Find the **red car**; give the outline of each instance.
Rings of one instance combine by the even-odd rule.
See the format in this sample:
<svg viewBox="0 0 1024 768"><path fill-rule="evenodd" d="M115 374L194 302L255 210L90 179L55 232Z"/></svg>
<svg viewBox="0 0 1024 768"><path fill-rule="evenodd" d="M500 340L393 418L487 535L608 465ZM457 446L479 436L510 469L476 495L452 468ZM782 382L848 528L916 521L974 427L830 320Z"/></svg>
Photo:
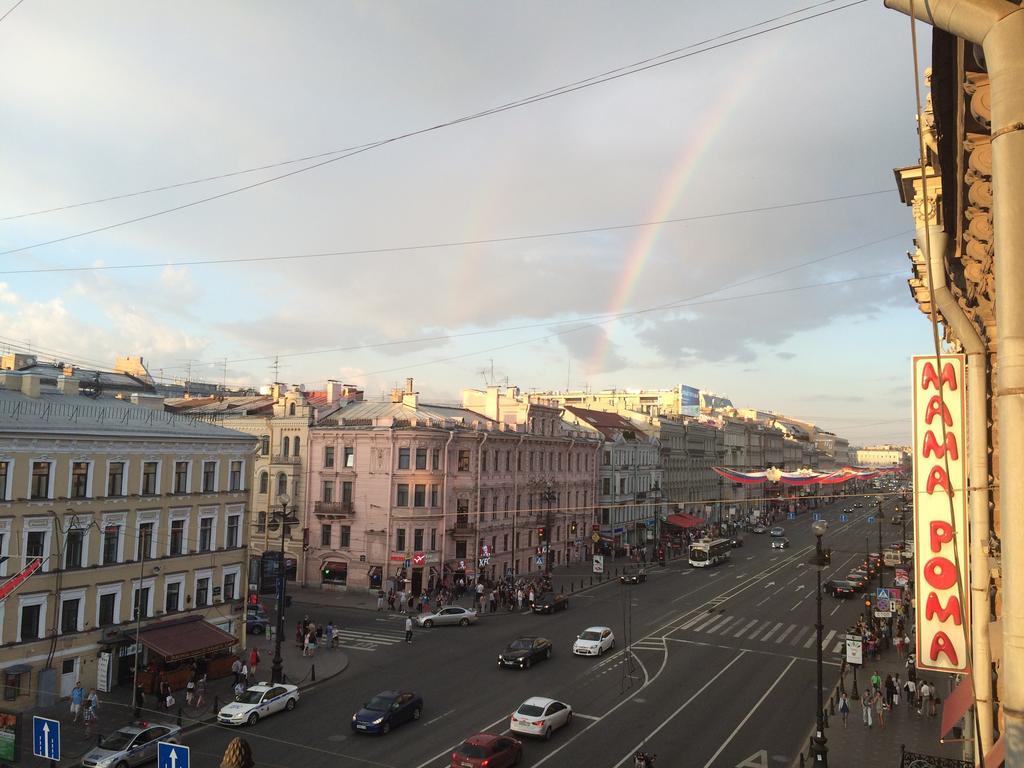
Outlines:
<svg viewBox="0 0 1024 768"><path fill-rule="evenodd" d="M451 755L451 768L508 768L519 764L522 754L522 743L517 739L507 736L485 733L480 733L466 739Z"/></svg>

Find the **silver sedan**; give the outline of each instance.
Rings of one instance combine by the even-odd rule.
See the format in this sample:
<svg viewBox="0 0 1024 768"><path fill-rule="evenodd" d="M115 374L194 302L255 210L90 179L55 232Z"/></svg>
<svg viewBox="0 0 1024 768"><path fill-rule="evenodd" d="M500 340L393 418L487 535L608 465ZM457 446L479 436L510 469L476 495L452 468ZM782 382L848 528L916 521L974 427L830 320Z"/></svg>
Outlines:
<svg viewBox="0 0 1024 768"><path fill-rule="evenodd" d="M416 618L418 625L427 628L445 625L455 625L466 626L477 621L478 617L476 611L456 606L448 606L435 613L422 614Z"/></svg>

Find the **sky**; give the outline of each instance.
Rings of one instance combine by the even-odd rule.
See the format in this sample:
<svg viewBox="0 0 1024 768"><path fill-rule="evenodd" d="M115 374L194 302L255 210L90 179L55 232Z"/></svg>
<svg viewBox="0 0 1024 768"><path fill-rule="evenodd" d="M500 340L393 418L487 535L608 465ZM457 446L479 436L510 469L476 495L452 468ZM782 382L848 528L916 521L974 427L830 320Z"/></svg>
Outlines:
<svg viewBox="0 0 1024 768"><path fill-rule="evenodd" d="M730 396L734 403L807 418L859 445L910 440L910 356L930 351L932 333L906 286L914 220L897 195L893 169L917 162L909 20L876 0L708 2L314 2L54 2L26 0L0 23L0 141L4 149L0 205L0 348L109 368L117 355L142 355L153 375L259 386L277 379L321 389L328 378L362 386L372 398L411 376L425 400L457 402L462 388L507 382L524 390L697 387ZM922 51L930 50L929 30L918 27Z"/></svg>

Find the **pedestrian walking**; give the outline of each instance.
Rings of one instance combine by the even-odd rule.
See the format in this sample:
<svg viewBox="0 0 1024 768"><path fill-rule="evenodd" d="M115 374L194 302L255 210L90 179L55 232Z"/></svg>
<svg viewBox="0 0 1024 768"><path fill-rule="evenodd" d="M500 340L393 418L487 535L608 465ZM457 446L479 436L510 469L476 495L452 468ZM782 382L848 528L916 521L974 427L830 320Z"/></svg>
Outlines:
<svg viewBox="0 0 1024 768"><path fill-rule="evenodd" d="M306 636L304 655L310 657L314 656L315 649L317 644L315 631L310 630Z"/></svg>
<svg viewBox="0 0 1024 768"><path fill-rule="evenodd" d="M870 682L873 689L877 691L881 689L882 679L877 669L876 669L870 678Z"/></svg>
<svg viewBox="0 0 1024 768"><path fill-rule="evenodd" d="M189 679L186 685L186 693L185 700L187 706L194 706L195 684L195 675Z"/></svg>
<svg viewBox="0 0 1024 768"><path fill-rule="evenodd" d="M143 708L145 707L145 691L141 683L137 683L135 688L134 701L135 705L134 716L139 717Z"/></svg>
<svg viewBox="0 0 1024 768"><path fill-rule="evenodd" d="M332 621L329 621L327 626L325 630L325 637L327 646L329 650L334 648L334 644L335 628Z"/></svg>
<svg viewBox="0 0 1024 768"><path fill-rule="evenodd" d="M242 667L242 663L240 659L236 657L231 666L231 670L234 677L233 684L238 682L240 677Z"/></svg>
<svg viewBox="0 0 1024 768"><path fill-rule="evenodd" d="M243 663L241 673L241 678L248 687L250 680L250 671L247 663Z"/></svg>
<svg viewBox="0 0 1024 768"><path fill-rule="evenodd" d="M881 691L875 691L873 698L873 702L876 716L881 729L885 730L885 713L887 706L885 699Z"/></svg>
<svg viewBox="0 0 1024 768"><path fill-rule="evenodd" d="M195 697L195 707L198 708L204 705L205 698L207 678L205 674L202 674L196 682Z"/></svg>
<svg viewBox="0 0 1024 768"><path fill-rule="evenodd" d="M90 689L89 693L85 700L83 717L86 728L87 735L91 736L98 719L98 704L99 702L97 693L94 689Z"/></svg>
<svg viewBox="0 0 1024 768"><path fill-rule="evenodd" d="M405 643L412 643L413 625L412 620L410 616L406 616L405 625Z"/></svg>
<svg viewBox="0 0 1024 768"><path fill-rule="evenodd" d="M85 695L85 690L81 685L80 681L76 681L75 685L71 692L70 703L70 710L73 722L77 722L79 718Z"/></svg>
<svg viewBox="0 0 1024 768"><path fill-rule="evenodd" d="M927 710L931 696L931 689L927 681L922 680L919 689L919 700L917 714L922 714L922 712Z"/></svg>
<svg viewBox="0 0 1024 768"><path fill-rule="evenodd" d="M260 655L256 647L252 647L250 650L248 664L250 673L253 679L257 679L257 670L260 660Z"/></svg>
<svg viewBox="0 0 1024 768"><path fill-rule="evenodd" d="M862 711L862 719L864 724L869 728L873 727L872 706L872 696L869 690L861 697Z"/></svg>
<svg viewBox="0 0 1024 768"><path fill-rule="evenodd" d="M399 611L404 614L406 610L406 604L405 600L406 598L404 590L400 590L398 594L398 599Z"/></svg>
<svg viewBox="0 0 1024 768"><path fill-rule="evenodd" d="M884 685L885 699L887 705L892 707L896 692L896 685L891 675L887 674Z"/></svg>
<svg viewBox="0 0 1024 768"><path fill-rule="evenodd" d="M901 693L903 689L899 673L896 673L894 679L894 688L892 700L892 705L893 709L899 706Z"/></svg>
<svg viewBox="0 0 1024 768"><path fill-rule="evenodd" d="M377 611L383 611L384 604L385 598L385 593L383 589L379 589L377 595Z"/></svg>
<svg viewBox="0 0 1024 768"><path fill-rule="evenodd" d="M907 706L911 708L915 706L917 693L916 684L913 680L909 679L904 683L904 689Z"/></svg>
<svg viewBox="0 0 1024 768"><path fill-rule="evenodd" d="M844 728L847 727L850 708L847 694L844 692L840 694L839 709Z"/></svg>

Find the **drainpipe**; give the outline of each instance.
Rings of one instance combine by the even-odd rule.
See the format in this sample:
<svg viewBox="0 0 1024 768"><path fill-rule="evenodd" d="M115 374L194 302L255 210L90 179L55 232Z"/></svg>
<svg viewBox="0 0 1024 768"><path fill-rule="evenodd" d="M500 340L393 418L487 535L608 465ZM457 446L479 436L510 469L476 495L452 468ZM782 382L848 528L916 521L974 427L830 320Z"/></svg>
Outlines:
<svg viewBox="0 0 1024 768"><path fill-rule="evenodd" d="M309 535L310 505L316 503L312 500L311 489L312 481L310 460L312 456L311 445L311 430L306 430L306 447L305 454L300 460L300 470L305 476L305 488L302 512L302 519L300 523L300 531L303 539L299 557L300 566L298 579L301 587L305 588L307 584L306 568L307 564L307 550L312 544L306 541ZM322 589L322 573L319 580ZM303 472L303 464L305 464L305 471Z"/></svg>
<svg viewBox="0 0 1024 768"><path fill-rule="evenodd" d="M930 254L926 254L933 287L932 300L953 333L961 342L967 355L967 419L968 429L967 461L969 466L970 562L971 621L972 675L979 730L979 749L982 757L991 750L994 731L988 596L989 572L987 546L991 525L988 510L989 498L988 461L986 347L973 322L965 315L948 287L943 261L949 238L940 226L930 225L927 240L923 226L917 232L917 244L922 245L931 240Z"/></svg>
<svg viewBox="0 0 1024 768"><path fill-rule="evenodd" d="M519 483L520 450L526 435L525 433L520 436L516 446L514 470L514 475L513 498L514 504L512 534L512 562L511 564L514 578L519 576L514 566L518 558L518 548L517 539L518 529L519 497L518 493Z"/></svg>
<svg viewBox="0 0 1024 768"><path fill-rule="evenodd" d="M455 434L454 430L449 430L444 452L444 464L442 488L442 511L441 544L439 577L441 585L445 583L446 547L446 542L447 534L446 521L448 505L449 454L449 449Z"/></svg>
<svg viewBox="0 0 1024 768"><path fill-rule="evenodd" d="M1020 41L1024 40L1024 7L1002 0L885 0L885 5L983 47L990 79L994 220L994 235L998 250L995 266L997 376L994 402L1000 435L999 462L1001 521L1003 594L1003 711L1007 766L1024 764L1024 518L1019 514L1024 506L1024 481L1019 468L1024 465L1024 310L1024 192L1024 57Z"/></svg>
<svg viewBox="0 0 1024 768"><path fill-rule="evenodd" d="M482 494L481 489L481 472L483 457L484 446L489 436L486 431L482 433L482 439L478 447L477 464L476 491L477 520L476 533L475 556L475 570L478 582L481 576L480 557L480 527L483 517L483 511L481 508Z"/></svg>

